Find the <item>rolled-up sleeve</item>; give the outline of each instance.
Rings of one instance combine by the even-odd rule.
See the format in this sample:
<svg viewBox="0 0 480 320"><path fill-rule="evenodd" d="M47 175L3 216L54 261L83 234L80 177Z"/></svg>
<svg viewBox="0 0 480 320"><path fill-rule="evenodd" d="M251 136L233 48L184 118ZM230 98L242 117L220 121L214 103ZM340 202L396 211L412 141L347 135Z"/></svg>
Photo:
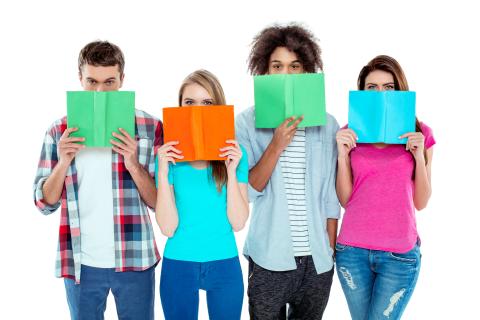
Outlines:
<svg viewBox="0 0 480 320"><path fill-rule="evenodd" d="M58 161L57 150L57 144L50 131L46 133L43 144L40 159L38 164L36 176L34 181L33 188L34 203L35 205L41 213L47 215L52 213L58 209L61 204L61 199L56 203L52 205L45 202L43 192L43 186L45 182L51 174L54 168Z"/></svg>

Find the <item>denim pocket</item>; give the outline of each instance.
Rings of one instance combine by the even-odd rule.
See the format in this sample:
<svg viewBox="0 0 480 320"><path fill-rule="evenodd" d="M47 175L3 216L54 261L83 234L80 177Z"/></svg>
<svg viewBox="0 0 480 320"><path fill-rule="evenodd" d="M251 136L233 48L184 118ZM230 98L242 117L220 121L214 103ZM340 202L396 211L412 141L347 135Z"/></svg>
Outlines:
<svg viewBox="0 0 480 320"><path fill-rule="evenodd" d="M391 257L396 260L406 262L412 263L416 263L417 261L420 257L418 245L414 245L416 246L411 250L405 253L399 253L389 252L390 257Z"/></svg>
<svg viewBox="0 0 480 320"><path fill-rule="evenodd" d="M341 244L340 243L336 243L335 248L336 251L341 251L339 252L345 251L345 249L349 246Z"/></svg>

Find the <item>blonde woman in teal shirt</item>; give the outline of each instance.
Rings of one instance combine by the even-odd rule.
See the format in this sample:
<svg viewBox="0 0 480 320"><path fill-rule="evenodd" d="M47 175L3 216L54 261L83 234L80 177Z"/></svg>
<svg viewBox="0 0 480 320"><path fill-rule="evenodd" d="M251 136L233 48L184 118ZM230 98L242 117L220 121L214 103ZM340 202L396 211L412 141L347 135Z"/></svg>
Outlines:
<svg viewBox="0 0 480 320"><path fill-rule="evenodd" d="M176 163L175 159L183 159L182 152L176 146L179 142L170 142L163 145L157 152L157 180L158 186L156 208L156 218L162 233L169 238L165 248L160 281L160 293L163 310L167 320L176 319L186 320L198 318L199 290L206 290L208 309L210 319L240 319L244 292L242 273L233 232L241 230L244 226L249 214L247 185L248 181L248 162L245 152L235 140L226 140L226 146L219 150L219 155L228 159L224 161L197 161ZM184 81L179 92L179 106L202 105L226 105L222 87L216 77L208 71L200 70L192 73Z"/></svg>

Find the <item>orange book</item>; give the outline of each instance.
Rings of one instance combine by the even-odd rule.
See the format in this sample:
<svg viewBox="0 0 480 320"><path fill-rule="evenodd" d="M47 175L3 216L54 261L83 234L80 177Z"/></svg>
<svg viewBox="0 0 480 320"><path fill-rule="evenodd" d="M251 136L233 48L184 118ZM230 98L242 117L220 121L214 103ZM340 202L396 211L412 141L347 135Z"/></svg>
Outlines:
<svg viewBox="0 0 480 320"><path fill-rule="evenodd" d="M220 148L227 146L226 140L235 139L234 116L234 110L233 106L184 106L178 107L163 108L163 116L164 142L179 141L179 144L175 147L183 152L184 158L176 161L181 162L185 161L206 160L225 160L226 158L219 157L220 152Z"/></svg>

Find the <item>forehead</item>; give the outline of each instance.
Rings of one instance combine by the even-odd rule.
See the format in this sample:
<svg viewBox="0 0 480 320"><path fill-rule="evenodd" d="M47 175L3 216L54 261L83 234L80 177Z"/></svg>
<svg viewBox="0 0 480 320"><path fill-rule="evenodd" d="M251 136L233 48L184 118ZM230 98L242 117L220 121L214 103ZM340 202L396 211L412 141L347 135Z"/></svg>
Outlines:
<svg viewBox="0 0 480 320"><path fill-rule="evenodd" d="M270 61L293 62L291 61L293 61L299 60L295 52L289 50L288 48L284 47L277 47L272 53L270 56Z"/></svg>
<svg viewBox="0 0 480 320"><path fill-rule="evenodd" d="M389 83L394 82L394 79L392 74L388 72L381 70L374 70L368 74L365 80L366 83Z"/></svg>
<svg viewBox="0 0 480 320"><path fill-rule="evenodd" d="M81 70L84 77L89 77L97 79L116 77L120 76L118 65L112 66L96 66L88 64L85 64L82 68Z"/></svg>
<svg viewBox="0 0 480 320"><path fill-rule="evenodd" d="M211 97L209 93L205 88L200 85L196 83L189 83L191 84L187 84L183 90L182 94L183 98L204 99L210 99Z"/></svg>

